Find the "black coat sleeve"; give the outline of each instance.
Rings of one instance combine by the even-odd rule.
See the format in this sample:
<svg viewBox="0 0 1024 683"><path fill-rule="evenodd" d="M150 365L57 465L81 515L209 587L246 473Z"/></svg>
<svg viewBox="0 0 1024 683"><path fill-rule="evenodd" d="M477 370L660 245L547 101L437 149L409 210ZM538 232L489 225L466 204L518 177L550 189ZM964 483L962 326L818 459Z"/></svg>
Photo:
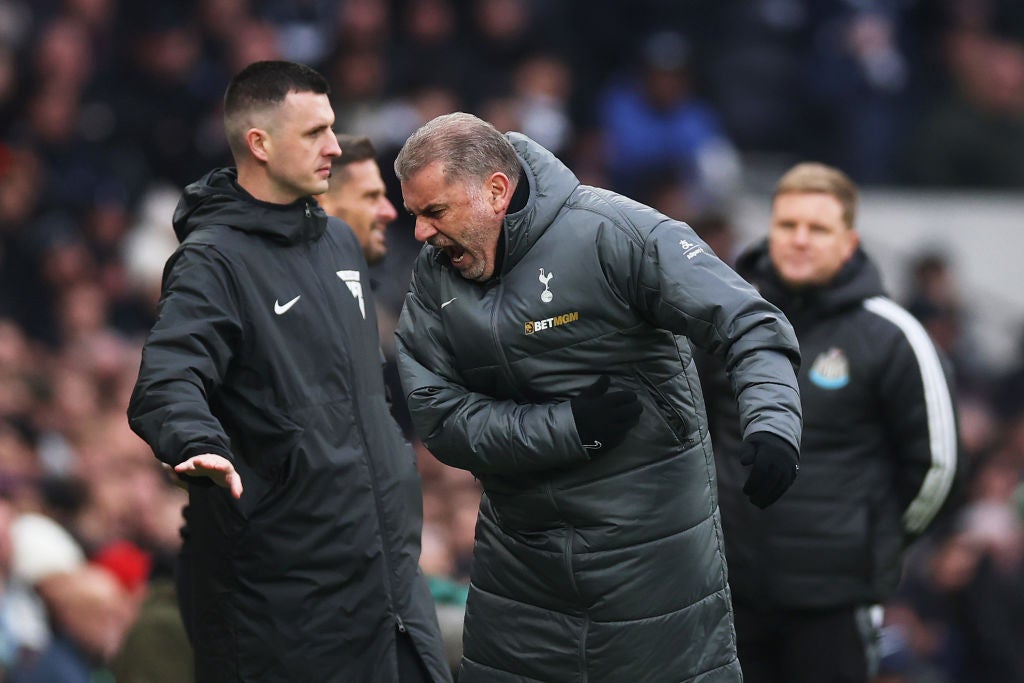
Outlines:
<svg viewBox="0 0 1024 683"><path fill-rule="evenodd" d="M166 267L157 318L144 346L139 376L129 403L128 416L131 428L149 444L159 459L173 466L197 454L212 453L231 458L230 441L220 422L210 409L210 399L222 382L242 337L242 319L228 261L210 245L189 244L182 247L171 257Z"/></svg>
<svg viewBox="0 0 1024 683"><path fill-rule="evenodd" d="M865 302L868 309L892 322L894 332L887 344L882 345L884 364L879 380L878 397L879 411L893 445L898 490L904 510L903 521L908 540L920 535L927 529L948 500L955 482L963 474L963 464L959 457L959 442L950 373L923 327L904 310L887 299L879 297Z"/></svg>

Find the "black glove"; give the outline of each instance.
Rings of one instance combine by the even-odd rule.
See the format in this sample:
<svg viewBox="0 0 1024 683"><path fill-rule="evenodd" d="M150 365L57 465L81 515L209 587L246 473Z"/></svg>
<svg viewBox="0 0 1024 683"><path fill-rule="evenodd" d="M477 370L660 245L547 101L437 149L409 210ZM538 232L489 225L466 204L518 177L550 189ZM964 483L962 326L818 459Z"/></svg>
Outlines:
<svg viewBox="0 0 1024 683"><path fill-rule="evenodd" d="M752 433L744 439L740 452L740 462L746 466L753 466L742 490L753 504L763 509L775 502L793 483L799 469L799 454L789 442L770 432L760 431Z"/></svg>
<svg viewBox="0 0 1024 683"><path fill-rule="evenodd" d="M609 392L610 378L603 374L595 383L570 400L571 407L577 430L583 446L591 455L616 446L624 440L627 431L637 424L642 411L642 407L635 392L624 390Z"/></svg>

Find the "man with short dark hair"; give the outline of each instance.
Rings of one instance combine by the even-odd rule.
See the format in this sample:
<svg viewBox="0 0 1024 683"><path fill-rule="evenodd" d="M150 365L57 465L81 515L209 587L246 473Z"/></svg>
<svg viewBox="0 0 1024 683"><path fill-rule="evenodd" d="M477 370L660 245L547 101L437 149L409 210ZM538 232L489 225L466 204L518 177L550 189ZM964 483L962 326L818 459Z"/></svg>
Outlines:
<svg viewBox="0 0 1024 683"><path fill-rule="evenodd" d="M340 218L351 227L361 245L368 264L373 265L379 263L387 253L385 232L388 225L397 218L397 211L386 195L386 187L376 160L376 153L372 143L367 137L338 134L338 140L342 153L334 160L327 192L319 196L319 203L327 214Z"/></svg>
<svg viewBox="0 0 1024 683"><path fill-rule="evenodd" d="M584 185L546 149L519 133L504 134L472 115L457 113L433 119L408 138L395 163L406 207L416 218L415 235L424 243L398 328L399 365L414 425L430 451L447 464L474 472L483 486L471 574L460 682L491 681L672 681L740 681L715 490L715 472L691 343L723 356L730 368L752 453L748 492L757 506L771 505L796 477L800 418L794 366L800 357L787 320L715 256L688 226L615 193Z"/></svg>
<svg viewBox="0 0 1024 683"><path fill-rule="evenodd" d="M752 508L741 493L745 452L727 379L716 359L699 358L719 472L719 493L735 613L739 657L747 683L863 683L872 679L878 653L877 640L882 604L898 585L905 546L928 529L948 498L958 472L956 422L948 379L937 351L918 321L885 295L879 273L860 246L856 229L857 187L843 172L820 163L800 163L785 173L776 185L768 237L740 257L737 269L787 315L796 330L804 362L798 374L804 418L800 477L782 500L766 511Z"/></svg>
<svg viewBox="0 0 1024 683"><path fill-rule="evenodd" d="M188 604L198 683L248 681L292 683L370 681L449 682L431 597L418 568L422 509L418 472L387 409L379 359L379 340L365 261L353 233L321 210L312 196L323 193L339 150L326 80L311 68L287 61L251 63L232 80L225 95L225 128L237 167L216 169L186 189L174 215L174 228L182 244L167 263L157 321L145 344L139 378L127 410L132 428L150 444L158 458L189 480Z"/></svg>

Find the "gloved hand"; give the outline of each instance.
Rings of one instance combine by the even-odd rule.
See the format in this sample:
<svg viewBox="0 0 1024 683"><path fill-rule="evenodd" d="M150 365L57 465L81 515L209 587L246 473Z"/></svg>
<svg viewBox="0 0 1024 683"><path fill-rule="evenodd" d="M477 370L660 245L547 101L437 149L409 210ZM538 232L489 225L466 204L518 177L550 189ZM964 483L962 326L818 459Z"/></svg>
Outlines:
<svg viewBox="0 0 1024 683"><path fill-rule="evenodd" d="M793 483L799 469L799 456L795 448L785 440L770 432L761 431L752 433L744 439L740 452L740 462L746 466L753 466L742 490L753 504L763 509L775 502Z"/></svg>
<svg viewBox="0 0 1024 683"><path fill-rule="evenodd" d="M623 441L628 430L636 425L642 412L642 407L635 392L624 390L608 392L610 377L603 374L595 383L570 400L571 407L577 430L584 448L592 455L616 446Z"/></svg>

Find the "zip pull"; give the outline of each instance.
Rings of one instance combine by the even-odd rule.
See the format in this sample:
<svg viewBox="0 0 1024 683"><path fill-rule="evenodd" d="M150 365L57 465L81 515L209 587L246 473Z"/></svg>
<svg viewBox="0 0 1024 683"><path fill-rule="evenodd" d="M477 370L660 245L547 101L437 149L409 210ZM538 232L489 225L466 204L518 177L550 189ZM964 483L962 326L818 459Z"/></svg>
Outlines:
<svg viewBox="0 0 1024 683"><path fill-rule="evenodd" d="M407 629L400 615L396 614L395 617L397 626L397 630L401 633L406 633Z"/></svg>
<svg viewBox="0 0 1024 683"><path fill-rule="evenodd" d="M305 205L305 217L307 218L311 218L312 216L310 206L308 202L306 202Z"/></svg>

